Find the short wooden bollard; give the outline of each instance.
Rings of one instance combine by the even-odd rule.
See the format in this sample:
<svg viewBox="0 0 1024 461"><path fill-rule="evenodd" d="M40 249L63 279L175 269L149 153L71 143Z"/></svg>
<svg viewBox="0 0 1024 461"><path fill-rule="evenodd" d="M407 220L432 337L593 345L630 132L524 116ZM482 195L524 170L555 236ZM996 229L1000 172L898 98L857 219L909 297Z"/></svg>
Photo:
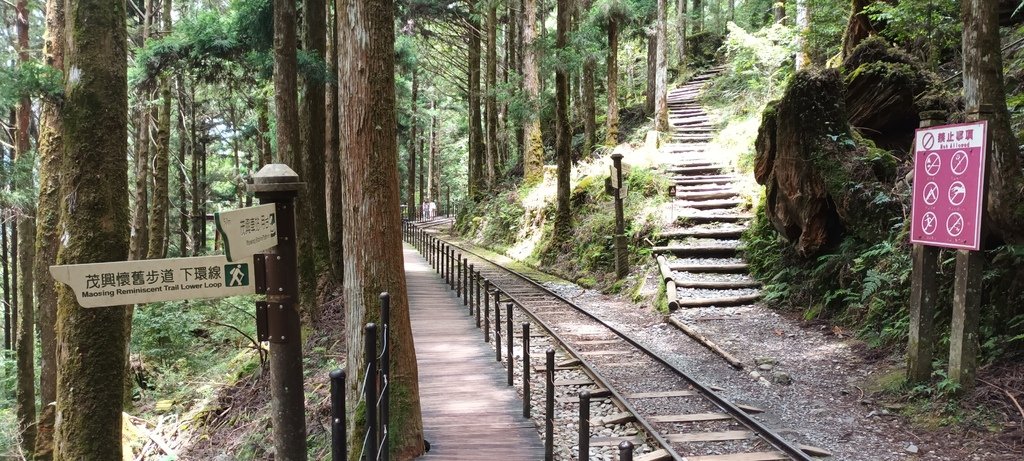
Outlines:
<svg viewBox="0 0 1024 461"><path fill-rule="evenodd" d="M633 454L634 446L632 442L628 441L623 441L618 445L619 451L619 461L633 461Z"/></svg>
<svg viewBox="0 0 1024 461"><path fill-rule="evenodd" d="M582 390L579 395L579 430L578 434L579 460L588 460L590 452L589 450L590 434L590 407L591 395L589 390Z"/></svg>
<svg viewBox="0 0 1024 461"><path fill-rule="evenodd" d="M335 369L329 374L331 385L330 389L331 401L331 429L332 461L346 461L347 455L346 442L346 408L344 395L345 393L345 371L341 369Z"/></svg>
<svg viewBox="0 0 1024 461"><path fill-rule="evenodd" d="M506 306L506 319L507 347L506 351L507 361L507 386L513 386L513 368L514 364L513 355L513 340L514 336L513 331L513 304L509 302Z"/></svg>
<svg viewBox="0 0 1024 461"><path fill-rule="evenodd" d="M546 362L545 385L546 392L545 407L545 461L553 461L553 442L554 420L554 400L555 396L554 387L555 350L549 347L546 351Z"/></svg>
<svg viewBox="0 0 1024 461"><path fill-rule="evenodd" d="M523 350L522 357L523 367L522 371L523 389L523 418L531 418L531 395L530 372L530 324L527 322L522 322L522 346Z"/></svg>

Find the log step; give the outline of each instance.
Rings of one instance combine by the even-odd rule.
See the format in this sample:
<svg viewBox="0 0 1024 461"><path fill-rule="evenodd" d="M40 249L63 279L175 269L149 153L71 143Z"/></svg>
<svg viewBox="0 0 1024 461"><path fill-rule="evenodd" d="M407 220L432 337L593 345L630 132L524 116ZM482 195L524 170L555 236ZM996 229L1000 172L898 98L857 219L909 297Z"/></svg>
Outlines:
<svg viewBox="0 0 1024 461"><path fill-rule="evenodd" d="M741 273L749 270L749 265L745 263L729 264L683 264L677 263L675 264L669 263L669 269L673 271L700 273Z"/></svg>
<svg viewBox="0 0 1024 461"><path fill-rule="evenodd" d="M676 192L675 198L690 201L725 199L730 199L738 195L737 191L729 189L730 190L691 192Z"/></svg>
<svg viewBox="0 0 1024 461"><path fill-rule="evenodd" d="M690 179L686 178L682 178L674 179L673 183L679 186L701 185L716 184L724 185L734 183L736 182L736 178L732 176L722 176L720 177L699 177Z"/></svg>
<svg viewBox="0 0 1024 461"><path fill-rule="evenodd" d="M760 288L760 283L756 281L699 281L683 280L675 279L676 288L714 289L733 289L756 288Z"/></svg>
<svg viewBox="0 0 1024 461"><path fill-rule="evenodd" d="M721 215L706 214L688 214L677 216L677 221L682 220L691 224L700 224L718 222L738 222L750 220L754 216L747 214Z"/></svg>
<svg viewBox="0 0 1024 461"><path fill-rule="evenodd" d="M733 256L743 250L743 247L716 245L703 245L699 246L657 246L653 247L652 252L658 254L669 253L678 256L724 255Z"/></svg>
<svg viewBox="0 0 1024 461"><path fill-rule="evenodd" d="M684 238L706 238L727 239L738 238L743 234L743 229L737 228L730 228L728 229L686 229L667 231L656 235L656 240L664 240Z"/></svg>
<svg viewBox="0 0 1024 461"><path fill-rule="evenodd" d="M749 295L743 295L726 297L704 298L681 298L677 300L677 305L681 308L688 308L716 306L720 307L745 305L755 302L761 298L761 294L751 294Z"/></svg>
<svg viewBox="0 0 1024 461"><path fill-rule="evenodd" d="M687 208L700 209L698 210L719 209L730 209L742 205L744 201L736 199L737 200L714 200L692 201L681 203L680 206Z"/></svg>
<svg viewBox="0 0 1024 461"><path fill-rule="evenodd" d="M704 175L720 173L724 170L724 166L717 166L713 165L711 166L685 167L671 167L666 171L671 174L682 175Z"/></svg>

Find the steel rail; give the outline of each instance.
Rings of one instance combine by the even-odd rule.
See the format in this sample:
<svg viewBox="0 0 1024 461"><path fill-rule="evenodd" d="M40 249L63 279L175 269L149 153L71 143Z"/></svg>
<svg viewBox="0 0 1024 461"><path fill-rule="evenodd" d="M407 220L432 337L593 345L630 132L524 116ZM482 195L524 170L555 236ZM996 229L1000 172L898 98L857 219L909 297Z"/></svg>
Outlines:
<svg viewBox="0 0 1024 461"><path fill-rule="evenodd" d="M691 384L694 388L736 419L759 435L764 440L787 455L799 461L814 461L814 459L782 437L714 391L671 363L665 358L644 346L626 334L562 296L548 289L525 275L501 265L461 244L455 244L450 241L444 241L449 245L462 249L464 254L471 254L515 276L567 304L573 308L601 324L621 338L674 372ZM660 443L665 443L661 437L646 424L643 424ZM667 444L666 448L675 456L679 456ZM629 410L640 419L639 413ZM628 403L624 399L620 399L624 405ZM584 359L580 358L581 362L585 363ZM547 329L544 323L538 320ZM560 338L552 333L561 342Z"/></svg>

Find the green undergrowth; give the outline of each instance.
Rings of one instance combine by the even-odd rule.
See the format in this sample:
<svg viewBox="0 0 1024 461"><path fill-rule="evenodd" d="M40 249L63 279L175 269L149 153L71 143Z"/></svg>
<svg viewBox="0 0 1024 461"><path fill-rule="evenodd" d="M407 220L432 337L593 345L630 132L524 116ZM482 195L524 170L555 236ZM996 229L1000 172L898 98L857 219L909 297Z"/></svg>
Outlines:
<svg viewBox="0 0 1024 461"><path fill-rule="evenodd" d="M613 241L615 215L613 198L605 192L605 180L608 176L609 157L604 157L578 166L573 175L571 196L572 228L570 235L555 236L553 226L556 208L554 170L549 168L543 182L535 185L514 187L467 206L460 215L456 228L458 233L473 243L501 253L532 268L541 268L545 271L588 288L592 287L608 292L630 293L644 279L637 270L625 281L615 280ZM624 211L631 266L637 267L650 262L650 239L660 219L658 206L664 202L668 184L664 177L649 166L640 164L631 167L625 179L628 191ZM639 151L626 153L624 163L642 162Z"/></svg>

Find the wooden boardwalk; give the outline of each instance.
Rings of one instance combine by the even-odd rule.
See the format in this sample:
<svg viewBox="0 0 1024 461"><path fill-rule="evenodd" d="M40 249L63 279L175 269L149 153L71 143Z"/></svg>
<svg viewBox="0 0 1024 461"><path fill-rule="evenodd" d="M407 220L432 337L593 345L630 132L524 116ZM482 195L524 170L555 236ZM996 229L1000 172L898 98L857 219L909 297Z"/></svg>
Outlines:
<svg viewBox="0 0 1024 461"><path fill-rule="evenodd" d="M534 461L543 459L543 446L533 422L522 417L522 401L514 388L507 386L505 369L496 362L493 350L487 345L468 310L424 259L411 247L406 244L404 253L412 327L417 357L425 437L432 449L420 459L483 461L513 460Z"/></svg>

